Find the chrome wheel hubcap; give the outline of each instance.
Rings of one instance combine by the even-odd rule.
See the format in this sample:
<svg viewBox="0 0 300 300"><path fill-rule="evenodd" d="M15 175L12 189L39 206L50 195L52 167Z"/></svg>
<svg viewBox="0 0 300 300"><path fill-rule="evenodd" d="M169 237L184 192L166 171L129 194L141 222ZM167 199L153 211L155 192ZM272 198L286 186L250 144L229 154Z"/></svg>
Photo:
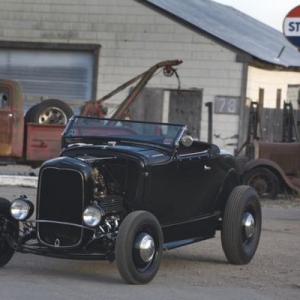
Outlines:
<svg viewBox="0 0 300 300"><path fill-rule="evenodd" d="M65 113L60 109L55 107L50 107L52 108L49 108L45 111L39 116L39 123L42 124L66 124L67 122L67 117Z"/></svg>
<svg viewBox="0 0 300 300"><path fill-rule="evenodd" d="M155 244L153 239L152 236L146 233L140 233L137 237L134 244L134 248L138 251L140 259L145 263L149 263L153 258L155 253Z"/></svg>
<svg viewBox="0 0 300 300"><path fill-rule="evenodd" d="M242 225L244 228L244 232L247 239L251 238L253 236L255 229L255 220L252 214L248 212L245 212L243 216Z"/></svg>

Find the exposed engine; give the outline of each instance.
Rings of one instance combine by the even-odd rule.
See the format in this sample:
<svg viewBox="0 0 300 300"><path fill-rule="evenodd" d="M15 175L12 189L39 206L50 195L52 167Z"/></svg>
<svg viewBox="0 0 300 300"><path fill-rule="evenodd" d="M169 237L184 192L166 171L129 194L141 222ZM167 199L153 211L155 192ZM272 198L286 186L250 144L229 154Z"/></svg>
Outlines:
<svg viewBox="0 0 300 300"><path fill-rule="evenodd" d="M124 182L125 174L125 170L124 166L116 164L109 163L109 159L104 162L101 158L94 157L88 156L84 156L77 159L83 160L88 163L92 168L93 192L93 198L97 203L105 212L105 216L120 214L125 212L122 185Z"/></svg>

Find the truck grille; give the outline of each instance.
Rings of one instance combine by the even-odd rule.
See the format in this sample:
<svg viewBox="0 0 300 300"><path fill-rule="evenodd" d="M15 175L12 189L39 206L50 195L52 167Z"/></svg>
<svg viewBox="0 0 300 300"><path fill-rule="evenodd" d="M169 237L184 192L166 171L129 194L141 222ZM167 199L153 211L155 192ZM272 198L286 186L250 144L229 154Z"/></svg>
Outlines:
<svg viewBox="0 0 300 300"><path fill-rule="evenodd" d="M82 214L84 203L84 183L82 174L78 170L61 169L50 167L43 169L40 176L38 199L38 206L37 219L44 222L38 223L37 227L39 240L46 245L58 247L73 247L79 245L82 239L83 233L83 229L75 226L58 223L60 222L72 224L82 225Z"/></svg>

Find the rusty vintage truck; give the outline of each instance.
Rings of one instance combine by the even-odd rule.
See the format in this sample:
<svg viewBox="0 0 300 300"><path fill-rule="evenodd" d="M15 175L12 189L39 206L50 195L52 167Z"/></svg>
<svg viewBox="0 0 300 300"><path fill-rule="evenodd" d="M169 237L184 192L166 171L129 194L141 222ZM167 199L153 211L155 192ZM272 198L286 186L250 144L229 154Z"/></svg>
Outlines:
<svg viewBox="0 0 300 300"><path fill-rule="evenodd" d="M295 117L295 112L291 103L285 102L281 115L282 120L282 125L281 140L276 142L267 140L263 138L262 122L260 119L261 110L257 102L252 102L250 107L249 120L247 139L239 152L245 147L245 155L237 155L236 160L241 178L242 182L255 188L260 197L275 199L280 195L291 196L300 196L300 144L298 135L299 127Z"/></svg>
<svg viewBox="0 0 300 300"><path fill-rule="evenodd" d="M24 114L24 105L23 107L24 96L21 84L15 80L0 79L0 164L10 164L19 163L37 166L47 159L59 156L61 149L61 135L68 120L73 114L72 109L65 102L55 99L51 99L45 100L33 106ZM168 77L175 74L178 80L178 75L173 67L183 63L179 60L167 60L156 64L144 72L133 78L98 100L92 100L87 102L83 105L80 115L101 117L105 116L103 102L137 81L136 86L131 89L128 95L112 115L111 118L117 118L121 119L125 117L129 107L137 98L141 91L152 77L158 69L163 69L163 74Z"/></svg>
<svg viewBox="0 0 300 300"><path fill-rule="evenodd" d="M21 84L17 81L5 79L0 79L0 164L23 163L34 165L50 158L55 157L59 154L61 147L60 145L61 135L66 123L73 113L71 109L67 104L60 100L54 99L49 99L41 102L33 106L24 114L24 105L23 107L24 96Z"/></svg>

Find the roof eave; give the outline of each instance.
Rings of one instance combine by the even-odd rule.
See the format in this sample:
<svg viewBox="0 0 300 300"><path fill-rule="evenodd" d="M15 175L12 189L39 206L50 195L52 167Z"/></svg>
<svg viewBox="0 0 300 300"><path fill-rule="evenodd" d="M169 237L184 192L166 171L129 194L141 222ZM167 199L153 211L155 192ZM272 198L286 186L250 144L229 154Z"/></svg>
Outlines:
<svg viewBox="0 0 300 300"><path fill-rule="evenodd" d="M215 42L216 43L236 53L237 57L236 61L242 63L247 63L255 67L260 68L271 70L284 71L300 71L300 67L294 66L286 66L278 62L278 64L267 61L257 57L253 56L253 54L246 51L237 47L222 39L198 27L183 19L156 5L144 0L134 0L137 2L165 16L166 17L171 19L197 33L199 33Z"/></svg>

